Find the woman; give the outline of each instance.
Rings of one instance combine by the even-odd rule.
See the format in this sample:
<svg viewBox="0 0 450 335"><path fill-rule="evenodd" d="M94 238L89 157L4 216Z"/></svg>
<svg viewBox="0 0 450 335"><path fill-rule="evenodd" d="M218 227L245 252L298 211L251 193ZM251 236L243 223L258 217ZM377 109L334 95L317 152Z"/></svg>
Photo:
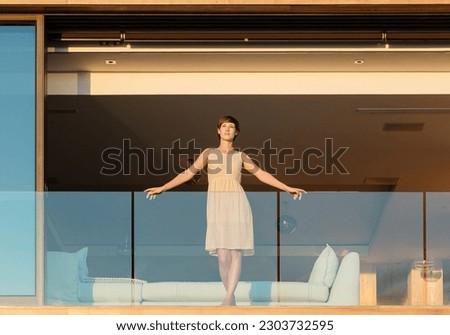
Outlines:
<svg viewBox="0 0 450 335"><path fill-rule="evenodd" d="M208 164L207 228L205 249L211 254L218 257L219 272L226 291L222 305L236 305L234 293L240 278L242 255L254 255L253 228L253 222L251 209L245 193L240 184L242 167L253 174L262 182L279 189L293 194L294 199L300 199L304 190L287 186L268 173L257 166L248 155L233 148L233 143L240 130L238 120L231 116L221 116L217 125L217 131L220 142L218 148L209 148L203 151L190 168L181 173L163 186L145 189L148 198L152 199L157 195L180 185L188 181Z"/></svg>

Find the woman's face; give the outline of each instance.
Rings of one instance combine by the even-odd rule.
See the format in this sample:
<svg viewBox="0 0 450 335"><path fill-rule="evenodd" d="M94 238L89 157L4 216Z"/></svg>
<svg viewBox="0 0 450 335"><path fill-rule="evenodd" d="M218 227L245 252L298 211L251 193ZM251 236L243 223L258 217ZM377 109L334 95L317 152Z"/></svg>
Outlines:
<svg viewBox="0 0 450 335"><path fill-rule="evenodd" d="M234 139L238 134L238 132L234 123L229 122L225 122L220 125L220 126L218 130L219 138L228 141L233 141Z"/></svg>

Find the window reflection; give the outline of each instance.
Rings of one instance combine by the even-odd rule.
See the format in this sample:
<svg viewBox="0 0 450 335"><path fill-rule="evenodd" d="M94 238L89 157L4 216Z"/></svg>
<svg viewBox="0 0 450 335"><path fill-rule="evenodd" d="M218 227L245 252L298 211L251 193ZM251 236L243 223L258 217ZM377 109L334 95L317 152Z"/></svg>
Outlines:
<svg viewBox="0 0 450 335"><path fill-rule="evenodd" d="M0 296L35 296L35 193L35 47L35 26L0 26L0 179Z"/></svg>

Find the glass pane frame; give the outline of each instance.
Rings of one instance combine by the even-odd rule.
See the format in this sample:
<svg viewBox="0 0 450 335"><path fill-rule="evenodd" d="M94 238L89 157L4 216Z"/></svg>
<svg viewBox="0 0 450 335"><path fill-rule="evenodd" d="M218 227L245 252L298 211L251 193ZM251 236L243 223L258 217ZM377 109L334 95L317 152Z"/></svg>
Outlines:
<svg viewBox="0 0 450 335"><path fill-rule="evenodd" d="M32 191L35 204L35 233L32 243L34 247L35 266L32 272L35 272L34 294L26 295L22 295L0 296L0 305L43 305L43 248L44 244L43 237L43 205L41 192L44 190L44 177L43 173L44 163L44 90L45 84L44 71L44 19L43 15L26 15L0 14L0 25L8 26L12 25L19 26L35 26L35 77L33 83L35 87L35 125L34 123L35 135L34 143L35 151L35 161L33 165L35 168L35 178Z"/></svg>

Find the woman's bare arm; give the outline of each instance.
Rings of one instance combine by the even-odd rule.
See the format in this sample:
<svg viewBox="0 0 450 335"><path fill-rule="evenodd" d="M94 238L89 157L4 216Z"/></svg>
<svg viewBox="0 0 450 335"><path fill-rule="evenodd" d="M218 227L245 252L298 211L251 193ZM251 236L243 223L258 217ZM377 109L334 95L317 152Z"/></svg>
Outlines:
<svg viewBox="0 0 450 335"><path fill-rule="evenodd" d="M266 184L286 192L290 193L294 195L294 199L301 199L302 193L306 193L306 191L302 189L298 188L291 187L287 185L280 181L272 175L262 169L256 165L250 157L246 154L242 152L243 165L246 170L250 172L262 182Z"/></svg>
<svg viewBox="0 0 450 335"><path fill-rule="evenodd" d="M162 186L148 188L143 192L147 192L147 198L153 199L157 195L174 188L192 179L195 174L206 166L208 159L209 149L205 149L200 155L191 166L179 174L171 180Z"/></svg>

